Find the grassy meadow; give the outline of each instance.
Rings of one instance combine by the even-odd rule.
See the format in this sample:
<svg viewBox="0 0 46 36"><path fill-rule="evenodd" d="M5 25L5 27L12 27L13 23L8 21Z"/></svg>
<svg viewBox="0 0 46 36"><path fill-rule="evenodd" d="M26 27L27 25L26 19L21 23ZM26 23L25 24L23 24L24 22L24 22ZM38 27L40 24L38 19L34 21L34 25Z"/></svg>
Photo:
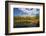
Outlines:
<svg viewBox="0 0 46 36"><path fill-rule="evenodd" d="M21 27L38 27L39 25L39 16L32 17L28 16L25 17L21 16L14 16L14 28Z"/></svg>

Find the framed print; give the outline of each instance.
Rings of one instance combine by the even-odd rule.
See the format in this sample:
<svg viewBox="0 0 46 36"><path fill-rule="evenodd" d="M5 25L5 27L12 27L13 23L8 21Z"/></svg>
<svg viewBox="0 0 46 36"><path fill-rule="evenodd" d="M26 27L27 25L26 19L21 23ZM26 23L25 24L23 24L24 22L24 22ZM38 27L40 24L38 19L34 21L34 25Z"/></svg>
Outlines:
<svg viewBox="0 0 46 36"><path fill-rule="evenodd" d="M5 33L6 35L10 35L23 34L36 33L44 33L45 31L45 4L43 3L30 2L24 2L20 1L22 2L18 1L6 1L5 4Z"/></svg>

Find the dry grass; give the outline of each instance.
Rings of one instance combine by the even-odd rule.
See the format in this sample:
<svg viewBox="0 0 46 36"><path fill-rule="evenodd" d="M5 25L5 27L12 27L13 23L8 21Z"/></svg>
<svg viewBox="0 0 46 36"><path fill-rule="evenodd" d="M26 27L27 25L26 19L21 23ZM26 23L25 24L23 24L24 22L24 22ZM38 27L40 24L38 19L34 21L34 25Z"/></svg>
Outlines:
<svg viewBox="0 0 46 36"><path fill-rule="evenodd" d="M14 23L27 23L25 24L29 23L36 24L39 22L39 18L35 17L31 17L27 16L29 17L14 17Z"/></svg>

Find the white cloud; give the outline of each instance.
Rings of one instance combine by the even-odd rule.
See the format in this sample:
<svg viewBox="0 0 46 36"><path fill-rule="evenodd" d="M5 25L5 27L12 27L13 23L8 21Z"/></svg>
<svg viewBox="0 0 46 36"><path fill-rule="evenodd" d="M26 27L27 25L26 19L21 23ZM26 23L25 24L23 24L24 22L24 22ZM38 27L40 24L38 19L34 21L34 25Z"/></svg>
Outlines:
<svg viewBox="0 0 46 36"><path fill-rule="evenodd" d="M19 8L19 10L23 11L23 13L27 13L28 15L26 16L34 16L40 12L35 10L37 9L35 8L32 9L34 10L29 10L32 8L25 9L27 8ZM24 15L25 15L26 14L24 14Z"/></svg>
<svg viewBox="0 0 46 36"><path fill-rule="evenodd" d="M24 8L18 8L24 12L29 13L31 12L31 10L30 11ZM30 9L30 8L29 9Z"/></svg>

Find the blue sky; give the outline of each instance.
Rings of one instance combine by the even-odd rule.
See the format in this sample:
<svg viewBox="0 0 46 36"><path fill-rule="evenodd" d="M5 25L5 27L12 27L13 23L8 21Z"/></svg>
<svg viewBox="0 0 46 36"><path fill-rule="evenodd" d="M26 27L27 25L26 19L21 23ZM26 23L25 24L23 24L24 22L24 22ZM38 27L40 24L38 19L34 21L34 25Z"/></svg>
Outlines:
<svg viewBox="0 0 46 36"><path fill-rule="evenodd" d="M13 8L13 15L16 16L37 16L35 15L40 13L40 9L36 8Z"/></svg>

